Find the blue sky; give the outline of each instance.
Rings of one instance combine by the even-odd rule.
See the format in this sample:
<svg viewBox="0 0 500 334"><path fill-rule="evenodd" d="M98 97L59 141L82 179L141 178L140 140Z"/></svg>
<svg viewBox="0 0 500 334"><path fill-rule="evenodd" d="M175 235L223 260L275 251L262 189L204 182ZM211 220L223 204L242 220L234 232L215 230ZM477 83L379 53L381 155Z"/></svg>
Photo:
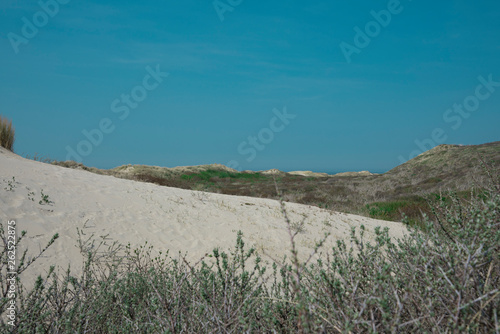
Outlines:
<svg viewBox="0 0 500 334"><path fill-rule="evenodd" d="M107 168L128 164L172 166L220 163L243 169L311 170L328 172L354 170L387 171L423 150L443 142L453 144L477 144L499 140L500 109L500 2L487 0L478 2L460 0L438 2L425 0L272 2L228 0L214 1L138 1L2 0L0 7L0 114L13 120L16 131L15 153L36 154L63 161L74 151L85 165ZM471 111L454 111L453 106L465 103ZM122 100L127 94L134 108ZM348 58L342 46L349 45Z"/></svg>

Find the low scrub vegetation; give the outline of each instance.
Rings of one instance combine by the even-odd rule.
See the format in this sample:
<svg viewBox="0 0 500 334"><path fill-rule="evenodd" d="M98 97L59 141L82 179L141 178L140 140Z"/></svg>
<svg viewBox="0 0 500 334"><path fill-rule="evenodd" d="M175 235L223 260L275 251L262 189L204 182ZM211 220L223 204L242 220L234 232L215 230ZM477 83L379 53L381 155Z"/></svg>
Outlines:
<svg viewBox="0 0 500 334"><path fill-rule="evenodd" d="M391 240L387 229L378 229L375 243L366 242L364 228L352 230L350 242L339 241L334 249L322 249L305 262L300 262L295 246L295 236L299 231L294 230L282 205L284 217L290 237L290 258L268 264L252 249L245 246L243 234L238 233L235 247L229 254L214 248L212 255L193 265L181 257L175 258L164 255L154 256L152 248L144 247L134 250L114 244L106 248L103 241L80 238L79 244L85 263L79 276L68 270L65 276L59 278L51 267L47 276L38 278L33 289L24 292L19 284L17 319L14 326L8 325L2 315L0 331L22 333L203 333L210 332L233 333L247 332L312 333L493 333L500 331L500 188L497 176L492 176L490 186L464 200L453 193L443 193L433 199L431 215L425 219L426 229L410 229L410 233L400 240ZM6 272L7 235L1 230L0 273L3 283ZM1 285L0 313L4 314L8 303L6 288Z"/></svg>
<svg viewBox="0 0 500 334"><path fill-rule="evenodd" d="M263 175L259 173L237 173L224 171L214 170L208 170L197 173L184 174L180 177L185 180L191 180L196 179L204 181L210 181L214 178L219 179L231 178L229 179L247 179L252 180L259 179L263 178Z"/></svg>
<svg viewBox="0 0 500 334"><path fill-rule="evenodd" d="M431 208L428 201L433 198L431 193L430 197L413 196L394 201L378 202L371 203L366 205L366 209L369 217L377 219L392 221L404 221L411 226L423 228L425 227L425 215L429 215L431 212Z"/></svg>
<svg viewBox="0 0 500 334"><path fill-rule="evenodd" d="M258 172L237 172L221 165L212 165L171 168L136 165L123 166L108 170L89 168L74 162L51 162L65 167L82 169L97 173L173 187L233 195L278 199L274 185L275 177L285 201L317 206L321 208L393 221L401 221L405 216L408 224L423 228L425 224L422 214L430 215L429 197L437 194L444 189L452 189L458 192L460 196L467 194L488 182L488 177L481 165L489 165L495 168L500 168L500 141L488 144L467 146L449 145L441 145L383 174L378 175L322 176L315 177L280 173L275 175Z"/></svg>
<svg viewBox="0 0 500 334"><path fill-rule="evenodd" d="M12 151L13 149L15 138L15 130L13 126L12 127L12 122L4 118L0 115L0 146Z"/></svg>

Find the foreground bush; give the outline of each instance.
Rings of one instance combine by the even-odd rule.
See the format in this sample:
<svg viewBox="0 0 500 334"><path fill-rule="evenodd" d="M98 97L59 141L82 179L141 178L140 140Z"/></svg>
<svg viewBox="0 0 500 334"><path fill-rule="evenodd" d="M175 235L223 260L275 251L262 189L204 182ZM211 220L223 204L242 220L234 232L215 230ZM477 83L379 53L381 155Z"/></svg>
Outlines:
<svg viewBox="0 0 500 334"><path fill-rule="evenodd" d="M12 151L15 139L15 130L13 126L12 127L12 122L7 120L8 119L2 118L0 115L0 146Z"/></svg>
<svg viewBox="0 0 500 334"><path fill-rule="evenodd" d="M300 264L295 252L294 234L290 228L291 258L284 265L276 263L266 267L253 249L246 249L240 232L237 237L236 247L229 255L216 249L210 257L196 264L190 264L182 258L175 259L166 255L152 256L152 248L124 249L124 255L114 244L103 251L103 244L95 244L93 240L80 241L80 247L86 258L82 276L74 277L69 270L64 277L58 277L52 272L45 278L39 277L34 288L19 298L18 320L14 329L18 333L201 333L280 332L375 333L494 333L499 331L500 288L500 192L497 185L487 191L478 192L471 201L464 203L451 193L438 196L434 219L428 219L426 231L412 230L403 240L391 240L387 230L377 229L376 243L370 244L364 239L365 228L352 232L350 243L339 241L336 246L314 261ZM0 331L5 332L12 329L1 317ZM5 311L5 303L0 301L0 311ZM2 272L5 266L2 252Z"/></svg>

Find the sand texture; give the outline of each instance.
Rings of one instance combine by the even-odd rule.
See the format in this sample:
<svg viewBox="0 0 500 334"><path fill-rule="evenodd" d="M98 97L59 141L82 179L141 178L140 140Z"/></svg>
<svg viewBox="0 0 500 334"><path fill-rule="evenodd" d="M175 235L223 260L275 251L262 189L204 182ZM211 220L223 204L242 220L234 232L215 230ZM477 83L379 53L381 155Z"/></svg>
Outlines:
<svg viewBox="0 0 500 334"><path fill-rule="evenodd" d="M226 249L234 246L238 229L243 232L246 244L255 246L260 253L265 253L277 258L289 253L289 235L279 202L274 200L216 194L172 188L96 174L81 170L70 169L25 159L0 148L0 212L3 225L9 219L17 219L18 231L27 229L28 235L24 243L31 257L49 241L56 232L61 236L48 251L21 277L28 282L39 274L44 274L52 264L64 270L70 262L74 270L81 268L82 258L77 243L77 228L82 228L86 223L86 233L93 233L97 236L108 235L109 240L138 247L146 242L157 250L170 250L171 256L187 252L187 258L194 262L215 247ZM359 216L339 213L315 207L291 203L285 204L293 226L299 226L303 221L302 232L297 235L298 250L303 257L308 256L317 241L327 232L332 233L325 247L330 247L339 239L349 239L351 227L364 224L371 239L374 226L390 227L392 236L400 237L406 230L402 224L371 219ZM53 203L40 204L42 190Z"/></svg>

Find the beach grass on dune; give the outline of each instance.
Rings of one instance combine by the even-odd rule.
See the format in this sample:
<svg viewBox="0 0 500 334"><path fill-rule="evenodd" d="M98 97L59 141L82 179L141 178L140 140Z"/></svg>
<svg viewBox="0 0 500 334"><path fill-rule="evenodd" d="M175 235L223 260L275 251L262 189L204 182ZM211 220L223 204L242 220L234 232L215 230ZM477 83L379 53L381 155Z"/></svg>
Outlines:
<svg viewBox="0 0 500 334"><path fill-rule="evenodd" d="M12 125L12 121L8 120L9 119L3 118L0 114L0 146L12 151L13 149L15 138L15 130L13 126Z"/></svg>

